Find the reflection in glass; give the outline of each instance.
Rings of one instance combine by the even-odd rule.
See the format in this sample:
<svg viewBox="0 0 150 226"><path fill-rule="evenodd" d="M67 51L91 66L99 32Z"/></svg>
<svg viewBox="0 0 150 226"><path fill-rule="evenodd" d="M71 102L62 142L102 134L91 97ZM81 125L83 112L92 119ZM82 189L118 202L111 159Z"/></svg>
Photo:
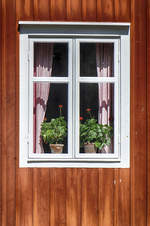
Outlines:
<svg viewBox="0 0 150 226"><path fill-rule="evenodd" d="M68 75L68 44L66 43L34 43L34 76L39 77L67 77Z"/></svg>
<svg viewBox="0 0 150 226"><path fill-rule="evenodd" d="M80 76L83 77L112 77L114 76L113 71L114 57L114 48L112 43L81 43L80 46Z"/></svg>
<svg viewBox="0 0 150 226"><path fill-rule="evenodd" d="M62 153L68 153L67 127L68 123L67 121L68 115L68 102L67 104L68 96L68 84L58 84L43 82L36 82L33 87L33 91L34 95L33 100L34 104L33 113L33 133L34 153L54 153L54 149L57 153L61 153L61 146L63 146L63 150ZM50 148L50 144L57 144L62 144L56 147Z"/></svg>
<svg viewBox="0 0 150 226"><path fill-rule="evenodd" d="M113 153L113 143L114 113L114 84L108 83L101 83L97 84L81 83L80 86L80 153Z"/></svg>

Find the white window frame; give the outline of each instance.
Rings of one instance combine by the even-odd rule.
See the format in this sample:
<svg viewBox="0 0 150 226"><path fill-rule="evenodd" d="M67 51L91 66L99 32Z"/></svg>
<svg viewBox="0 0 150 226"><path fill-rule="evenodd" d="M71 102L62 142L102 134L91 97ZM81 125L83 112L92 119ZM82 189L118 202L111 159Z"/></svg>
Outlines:
<svg viewBox="0 0 150 226"><path fill-rule="evenodd" d="M30 86L29 95L29 145L29 159L52 159L55 161L62 158L63 159L72 159L72 108L72 59L72 39L68 39L56 38L58 39L51 38L47 39L47 38L43 39L43 38L39 39L31 38L29 42L29 49L30 63L29 68L30 66L29 73L29 84L30 82L29 88ZM46 82L63 84L68 84L68 112L68 153L58 154L52 154L40 153L42 154L33 153L33 83L35 82ZM33 61L34 53L34 43L67 43L68 45L68 77L35 77L33 76L34 74L33 70L34 66L33 64L34 60Z"/></svg>
<svg viewBox="0 0 150 226"><path fill-rule="evenodd" d="M97 168L101 167L106 168L128 168L130 165L130 23L96 23L46 22L19 22L20 28L20 156L19 163L20 167L91 167ZM100 153L92 154L79 153L79 84L88 82L93 83L110 82L114 84L115 97L115 124L114 153L98 154ZM33 95L33 82L40 82L63 83L68 84L68 121L68 154L39 154L33 153L33 125ZM68 77L41 77L43 78L33 77L33 48L34 42L62 43L68 43L69 48ZM79 77L80 72L79 69L79 49L81 41L82 42L114 43L114 57L115 61L114 68L114 77L105 78L98 77L92 78L94 77ZM75 61L76 68L74 68L73 61ZM72 98L75 100L72 103Z"/></svg>
<svg viewBox="0 0 150 226"><path fill-rule="evenodd" d="M75 153L75 158L88 159L94 159L95 162L97 159L101 159L101 161L113 161L120 161L120 147L119 149L120 143L120 139L119 126L120 120L118 120L120 116L120 110L119 112L120 106L119 100L120 92L120 63L119 58L120 60L119 51L120 39L102 39L104 38L99 39L95 38L97 39L76 39L76 63L77 67L76 70L76 77L75 75L76 81L76 88L77 86L76 93L76 108L75 106L76 112L76 119L75 134L75 138L76 142L75 143L75 147L77 146ZM80 92L79 87L80 83L97 83L95 84L102 83L106 83L104 82L114 84L114 94L115 92L114 99L115 105L114 107L115 111L114 113L115 117L114 124L114 153L92 153L88 154L84 153L79 153L79 148L80 144L79 139L79 114L80 110L79 102L80 104L79 98L79 94ZM80 43L113 43L114 45L114 77L80 77L80 56L79 52L80 48Z"/></svg>

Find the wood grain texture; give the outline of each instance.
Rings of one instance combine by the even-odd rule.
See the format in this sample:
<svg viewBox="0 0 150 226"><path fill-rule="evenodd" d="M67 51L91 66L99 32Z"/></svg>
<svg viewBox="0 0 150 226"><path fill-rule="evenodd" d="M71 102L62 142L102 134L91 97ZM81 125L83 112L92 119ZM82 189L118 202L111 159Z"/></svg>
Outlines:
<svg viewBox="0 0 150 226"><path fill-rule="evenodd" d="M4 10L3 15L3 42L4 40L3 47L3 57L6 59L3 59L2 84L3 87L2 106L3 117L2 124L3 133L2 138L2 197L2 225L12 225L12 221L15 225L15 213L16 209L15 196L16 192L15 187L15 182L16 178L15 173L16 155L15 142L15 138L16 134L15 133L16 129L15 124L16 119L15 114L15 89L16 91L15 82L15 57L16 51L15 47L16 41L16 19L15 0L9 1L2 1L2 9Z"/></svg>
<svg viewBox="0 0 150 226"><path fill-rule="evenodd" d="M117 210L118 208L117 221L117 226L124 226L131 225L131 211L130 206L131 200L130 187L131 189L130 178L130 169L119 169L118 172L118 177L116 183L117 189L117 193L118 197L117 199L118 201L117 206L118 204Z"/></svg>
<svg viewBox="0 0 150 226"><path fill-rule="evenodd" d="M114 169L99 169L99 198L98 202L99 208L99 225L105 225L114 226Z"/></svg>
<svg viewBox="0 0 150 226"><path fill-rule="evenodd" d="M66 0L67 6L67 20L70 21L80 21L82 18L82 4L81 0Z"/></svg>
<svg viewBox="0 0 150 226"><path fill-rule="evenodd" d="M114 183L113 198L113 202L114 200L113 207L113 220L114 218L113 226L124 226L131 225L131 204L130 206L131 200L131 195L130 191L131 187L130 182L130 169L114 169L114 178L113 185Z"/></svg>
<svg viewBox="0 0 150 226"><path fill-rule="evenodd" d="M98 217L99 213L98 200L99 195L98 194L99 187L98 180L99 182L99 177L98 170L96 169L82 169L82 182L81 180L82 186L82 194L81 192L82 198L82 209L81 226L87 225L85 226L97 226L98 224Z"/></svg>
<svg viewBox="0 0 150 226"><path fill-rule="evenodd" d="M39 21L44 20L44 21L46 20L50 20L50 0L43 0L45 1L41 0L34 0L34 20L41 20Z"/></svg>
<svg viewBox="0 0 150 226"><path fill-rule="evenodd" d="M126 21L130 22L131 18L131 0L122 1L118 0L114 0L114 5L115 17L115 21L124 22L128 22Z"/></svg>
<svg viewBox="0 0 150 226"><path fill-rule="evenodd" d="M131 66L132 64L131 71L131 198L132 196L131 205L131 221L132 219L131 225L136 226L146 226L146 182L147 184L146 177L146 159L147 155L146 152L147 148L146 143L146 86L146 12L146 1L138 1L132 0L132 28L131 33L132 31L131 54Z"/></svg>
<svg viewBox="0 0 150 226"><path fill-rule="evenodd" d="M63 226L67 225L66 224L66 169L50 169L50 225Z"/></svg>
<svg viewBox="0 0 150 226"><path fill-rule="evenodd" d="M96 0L91 0L93 1L89 0L82 0L82 20L85 21L96 21L96 16L97 16L96 12L97 14L96 7L97 7Z"/></svg>
<svg viewBox="0 0 150 226"><path fill-rule="evenodd" d="M2 128L0 125L0 224L2 225ZM2 43L2 1L0 1L0 43ZM2 47L0 50L0 81L2 81ZM2 106L2 83L0 83L0 106ZM2 124L2 111L0 111L0 124L1 126Z"/></svg>
<svg viewBox="0 0 150 226"><path fill-rule="evenodd" d="M19 166L19 66L18 68L19 62L19 32L17 32L16 35L16 88L16 137L16 160L17 158L16 167L16 226L33 226L33 169L20 169ZM21 20L33 20L34 11L33 10L33 1L29 1L25 0L21 1L20 0L16 0L16 27L18 27L18 21Z"/></svg>
<svg viewBox="0 0 150 226"><path fill-rule="evenodd" d="M34 10L33 3L35 2L32 0L33 1L25 0L16 0L16 14L17 20L33 20Z"/></svg>
<svg viewBox="0 0 150 226"><path fill-rule="evenodd" d="M147 3L147 121L148 119L147 124L147 143L148 147L147 154L147 226L150 226L150 0L148 0Z"/></svg>
<svg viewBox="0 0 150 226"><path fill-rule="evenodd" d="M6 71L5 60L6 50L5 45L6 47L6 9L4 0L2 2L2 12L1 16L2 26L2 42L3 44L1 49L2 53L2 73L1 77L2 97L2 107L1 105L2 113L2 122L1 126L2 132L2 147L1 151L2 155L2 163L1 167L2 173L1 171L2 178L1 183L2 181L2 201L1 206L2 204L2 209L1 222L2 226L5 226L6 224L6 219L7 215L6 213L7 209L6 200L6 187L7 189L6 180L6 141L6 127L4 122L6 122L6 100L5 102L6 96L6 90L5 92L6 84Z"/></svg>
<svg viewBox="0 0 150 226"><path fill-rule="evenodd" d="M67 5L66 0L56 0L58 1L54 0L51 0L51 19L55 21L65 21L67 18L67 12L66 8L67 10Z"/></svg>
<svg viewBox="0 0 150 226"><path fill-rule="evenodd" d="M80 169L67 169L66 172L66 210L66 225L76 226L80 226L81 224L81 209L82 203L81 190L82 170Z"/></svg>
<svg viewBox="0 0 150 226"><path fill-rule="evenodd" d="M49 169L34 169L33 172L33 226L49 226L50 224L49 214L50 212L50 193L49 174Z"/></svg>
<svg viewBox="0 0 150 226"><path fill-rule="evenodd" d="M96 13L100 15L101 12L101 16L100 16L102 19L102 21L114 21L115 17L115 11L114 0L101 0L101 3L98 3L102 5L100 7L98 4L98 10L102 9L99 13L99 11Z"/></svg>
<svg viewBox="0 0 150 226"><path fill-rule="evenodd" d="M119 222L119 197L120 199L119 194L119 182L118 184L119 178L119 171L118 169L114 169L114 190L113 194L114 202L114 219L113 217L114 222L114 226L118 226Z"/></svg>
<svg viewBox="0 0 150 226"><path fill-rule="evenodd" d="M16 180L17 180L16 185L16 195L17 193L16 200L16 226L32 226L33 220L33 173L32 169L19 169L18 171L17 169ZM39 216L38 214L37 216Z"/></svg>

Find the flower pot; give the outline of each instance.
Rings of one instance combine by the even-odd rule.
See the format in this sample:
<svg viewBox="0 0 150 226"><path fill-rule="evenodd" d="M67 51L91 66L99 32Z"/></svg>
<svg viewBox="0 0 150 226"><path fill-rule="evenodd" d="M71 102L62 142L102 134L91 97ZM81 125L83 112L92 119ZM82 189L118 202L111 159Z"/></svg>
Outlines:
<svg viewBox="0 0 150 226"><path fill-rule="evenodd" d="M84 152L87 153L96 153L97 148L95 147L94 143L90 143L88 144L84 144Z"/></svg>
<svg viewBox="0 0 150 226"><path fill-rule="evenodd" d="M50 144L51 153L58 154L63 152L63 150L64 144Z"/></svg>

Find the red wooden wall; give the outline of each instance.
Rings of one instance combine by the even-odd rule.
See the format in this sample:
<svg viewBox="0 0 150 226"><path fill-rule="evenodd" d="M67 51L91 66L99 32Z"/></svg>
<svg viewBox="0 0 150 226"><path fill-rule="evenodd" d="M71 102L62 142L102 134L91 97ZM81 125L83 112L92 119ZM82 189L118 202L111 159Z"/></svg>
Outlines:
<svg viewBox="0 0 150 226"><path fill-rule="evenodd" d="M0 7L0 98L0 163L1 167L0 172L0 225L5 226L150 226L150 115L150 0L39 0L0 0ZM19 35L17 31L18 20L77 21L88 21L131 22L131 165L130 169L18 169L19 118Z"/></svg>

